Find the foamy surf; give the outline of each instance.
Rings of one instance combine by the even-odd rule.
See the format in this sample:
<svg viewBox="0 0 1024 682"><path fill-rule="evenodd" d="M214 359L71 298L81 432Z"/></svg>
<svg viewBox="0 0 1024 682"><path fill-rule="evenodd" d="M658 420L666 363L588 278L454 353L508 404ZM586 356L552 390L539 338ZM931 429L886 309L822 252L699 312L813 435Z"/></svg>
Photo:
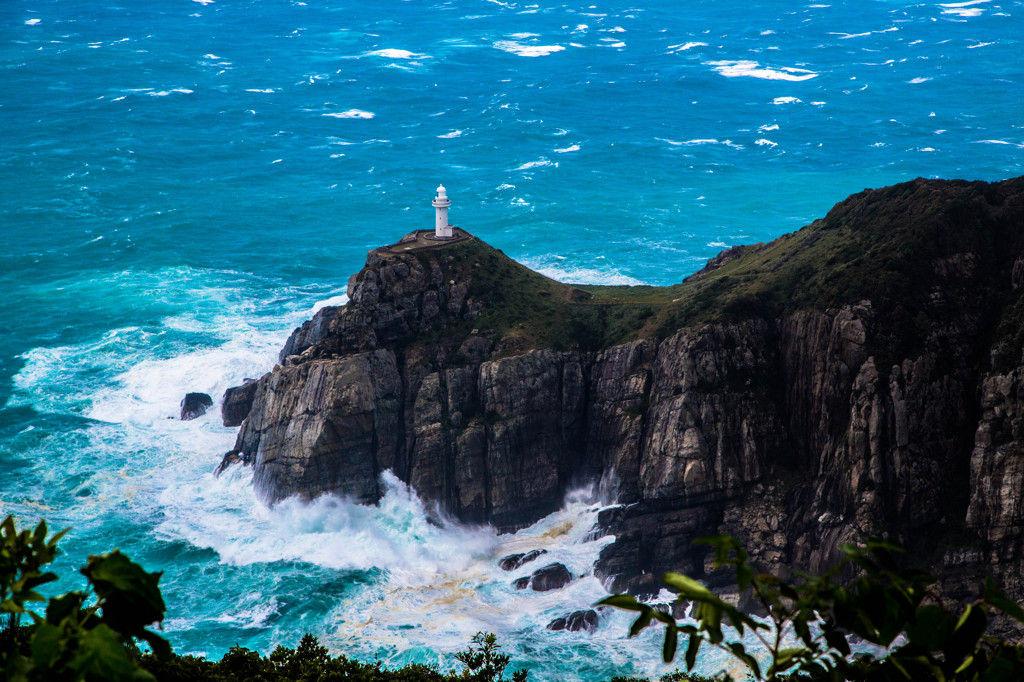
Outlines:
<svg viewBox="0 0 1024 682"><path fill-rule="evenodd" d="M720 75L731 78L736 77L749 77L768 80L797 81L804 81L816 78L818 74L810 70L792 67L782 67L777 69L760 66L759 62L748 60L723 60L706 62Z"/></svg>

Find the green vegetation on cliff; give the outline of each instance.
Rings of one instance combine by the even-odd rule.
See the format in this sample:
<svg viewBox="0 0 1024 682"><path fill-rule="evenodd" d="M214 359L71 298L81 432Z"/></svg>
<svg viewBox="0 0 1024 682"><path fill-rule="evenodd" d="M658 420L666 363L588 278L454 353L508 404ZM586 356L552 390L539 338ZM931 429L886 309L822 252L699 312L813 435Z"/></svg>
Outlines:
<svg viewBox="0 0 1024 682"><path fill-rule="evenodd" d="M823 310L869 299L885 333L874 341L874 351L895 358L921 349L934 319L955 302L999 303L1006 307L1006 318L999 327L1000 357L1017 358L1024 343L1024 308L1003 281L1013 268L1012 257L1024 243L1024 177L999 183L917 180L853 195L833 208L826 217L768 243L736 247L721 253L708 266L682 283L664 287L615 287L560 284L513 261L500 252L476 240L447 247L460 261L473 261L474 275L469 294L485 304L476 326L519 341L518 347L601 349L634 338L665 337L683 326L750 318L772 319L795 310ZM999 324L998 318L978 320L984 328Z"/></svg>

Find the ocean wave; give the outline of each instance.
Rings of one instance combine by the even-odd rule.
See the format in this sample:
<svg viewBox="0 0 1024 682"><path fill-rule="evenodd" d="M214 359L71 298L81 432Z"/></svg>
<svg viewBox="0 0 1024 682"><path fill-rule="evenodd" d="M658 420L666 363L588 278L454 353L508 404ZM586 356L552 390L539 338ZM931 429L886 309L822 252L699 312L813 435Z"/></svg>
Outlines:
<svg viewBox="0 0 1024 682"><path fill-rule="evenodd" d="M1024 144L1012 142L1004 140L992 139L988 139L984 140L978 140L973 143L980 144L989 144L1006 145L1024 149Z"/></svg>
<svg viewBox="0 0 1024 682"><path fill-rule="evenodd" d="M579 144L574 144L567 147L563 148L554 149L553 152L558 153L567 153L581 150Z"/></svg>
<svg viewBox="0 0 1024 682"><path fill-rule="evenodd" d="M529 268L559 282L570 284L582 284L616 286L626 286L643 285L645 282L614 269L599 269L551 262L551 258L558 258L549 256L542 258L527 258L520 261Z"/></svg>
<svg viewBox="0 0 1024 682"><path fill-rule="evenodd" d="M357 109L350 109L343 112L331 113L323 113L322 116L343 119L371 119L376 116L373 112Z"/></svg>
<svg viewBox="0 0 1024 682"><path fill-rule="evenodd" d="M665 138L654 138L667 143L673 146L690 146L713 145L721 145L737 149L743 149L743 146L728 139L724 140L720 140L713 138L700 138L683 141L678 141Z"/></svg>
<svg viewBox="0 0 1024 682"><path fill-rule="evenodd" d="M376 56L391 59L399 59L406 60L421 59L429 57L429 55L416 53L406 50L390 48L386 48L366 53L369 56Z"/></svg>
<svg viewBox="0 0 1024 682"><path fill-rule="evenodd" d="M987 8L977 7L977 5L986 4L991 0L972 0L965 2L940 4L939 7L943 8L941 13L968 18L980 16Z"/></svg>
<svg viewBox="0 0 1024 682"><path fill-rule="evenodd" d="M792 67L782 67L778 69L763 67L756 61L748 60L724 60L707 62L719 74L726 77L750 77L768 80L803 81L815 78L818 74L809 70Z"/></svg>
<svg viewBox="0 0 1024 682"><path fill-rule="evenodd" d="M442 139L450 139L459 137L465 134L465 130L455 130L447 133L438 135L437 138Z"/></svg>
<svg viewBox="0 0 1024 682"><path fill-rule="evenodd" d="M537 57L546 56L556 52L563 51L566 47L559 45L524 45L516 41L497 41L493 44L495 48L503 51L525 57Z"/></svg>
<svg viewBox="0 0 1024 682"><path fill-rule="evenodd" d="M182 94L192 94L195 92L193 90L184 88L176 88L171 90L161 91L150 91L146 93L150 96L162 97L167 96L175 93Z"/></svg>
<svg viewBox="0 0 1024 682"><path fill-rule="evenodd" d="M681 52L690 50L696 47L707 47L709 43L703 42L687 42L682 44L669 46L667 49L671 52Z"/></svg>
<svg viewBox="0 0 1024 682"><path fill-rule="evenodd" d="M798 98L790 96L785 96L783 97L778 97L774 98L772 103L775 105L780 105L796 103L800 103L803 101Z"/></svg>
<svg viewBox="0 0 1024 682"><path fill-rule="evenodd" d="M557 166L558 164L547 159L542 158L540 160L524 163L511 170L516 171L529 170L535 168Z"/></svg>

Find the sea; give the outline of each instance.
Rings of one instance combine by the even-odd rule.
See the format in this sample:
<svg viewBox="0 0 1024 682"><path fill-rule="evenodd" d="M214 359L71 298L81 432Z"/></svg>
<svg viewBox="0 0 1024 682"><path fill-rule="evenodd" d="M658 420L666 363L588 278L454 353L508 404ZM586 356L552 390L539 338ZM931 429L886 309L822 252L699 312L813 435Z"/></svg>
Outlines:
<svg viewBox="0 0 1024 682"><path fill-rule="evenodd" d="M562 510L515 534L433 520L431 510L397 479L385 474L386 495L376 508L329 496L266 507L254 495L249 468L212 476L237 431L222 426L218 407L193 422L176 418L184 393L199 390L219 399L226 388L269 371L290 331L320 307L345 303L347 278L364 264L367 251L435 222L431 199L442 182L452 201L450 220L528 266L560 281L610 285L675 284L726 247L766 241L809 224L851 193L919 177L999 180L1024 174L1024 2L1011 0L926 1L618 0L303 0L3 0L0 14L0 514L71 530L62 544L57 591L82 587L76 572L89 555L118 548L161 577L168 612L162 630L177 652L219 657L236 644L266 653L309 632L336 653L395 667L417 661L457 670L453 657L477 631L493 631L506 652L536 680L604 680L616 675L659 675L676 667L661 664L658 631L627 639L628 613L604 612L596 634L548 631L545 625L606 595L592 563L610 539L591 532L599 509L613 502L585 489L570 493ZM506 554L541 548L579 577L564 590L516 591L496 561ZM709 653L698 661L702 673L720 669L726 659Z"/></svg>

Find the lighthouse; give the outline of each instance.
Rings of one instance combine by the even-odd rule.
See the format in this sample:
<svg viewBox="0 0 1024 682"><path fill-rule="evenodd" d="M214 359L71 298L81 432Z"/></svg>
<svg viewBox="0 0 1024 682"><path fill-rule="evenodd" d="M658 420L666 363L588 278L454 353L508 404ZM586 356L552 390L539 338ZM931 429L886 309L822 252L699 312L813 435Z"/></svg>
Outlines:
<svg viewBox="0 0 1024 682"><path fill-rule="evenodd" d="M449 239L453 238L453 226L448 223L448 208L451 203L446 194L446 191L443 185L439 185L437 189L437 194L432 203L436 210L435 235L435 239Z"/></svg>

